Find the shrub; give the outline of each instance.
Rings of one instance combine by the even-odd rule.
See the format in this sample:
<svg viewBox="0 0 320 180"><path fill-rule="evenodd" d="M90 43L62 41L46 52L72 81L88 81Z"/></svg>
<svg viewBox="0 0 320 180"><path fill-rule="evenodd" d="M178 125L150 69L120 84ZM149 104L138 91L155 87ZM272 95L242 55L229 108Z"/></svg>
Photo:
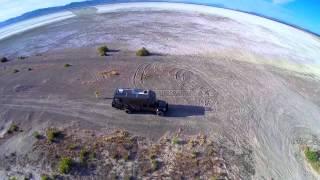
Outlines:
<svg viewBox="0 0 320 180"><path fill-rule="evenodd" d="M47 175L41 175L41 180L51 180L51 178Z"/></svg>
<svg viewBox="0 0 320 180"><path fill-rule="evenodd" d="M28 71L32 71L33 69L32 68L28 68Z"/></svg>
<svg viewBox="0 0 320 180"><path fill-rule="evenodd" d="M61 132L55 129L51 128L50 128L48 129L47 129L46 133L48 141L53 142L61 135Z"/></svg>
<svg viewBox="0 0 320 180"><path fill-rule="evenodd" d="M38 131L34 131L32 135L33 135L33 137L37 138L35 139L40 139L41 137L40 133Z"/></svg>
<svg viewBox="0 0 320 180"><path fill-rule="evenodd" d="M18 59L23 60L27 58L26 56L19 56Z"/></svg>
<svg viewBox="0 0 320 180"><path fill-rule="evenodd" d="M318 157L319 159L317 152L315 151L310 150L309 146L307 149L306 147L305 154L305 155L308 161L312 162L316 162L319 161Z"/></svg>
<svg viewBox="0 0 320 180"><path fill-rule="evenodd" d="M140 49L136 51L136 55L139 56L149 56L150 54L150 53L147 49L143 47L143 48Z"/></svg>
<svg viewBox="0 0 320 180"><path fill-rule="evenodd" d="M172 142L173 145L179 144L180 142L180 141L177 137L173 137Z"/></svg>
<svg viewBox="0 0 320 180"><path fill-rule="evenodd" d="M195 151L193 151L191 155L192 155L192 158L197 158L199 156L199 152Z"/></svg>
<svg viewBox="0 0 320 180"><path fill-rule="evenodd" d="M9 60L5 57L1 57L0 60L1 63L9 62L7 61Z"/></svg>
<svg viewBox="0 0 320 180"><path fill-rule="evenodd" d="M68 174L71 170L73 162L71 158L67 157L63 157L59 162L58 166L59 170L60 173L64 174Z"/></svg>
<svg viewBox="0 0 320 180"><path fill-rule="evenodd" d="M86 164L87 161L89 156L89 151L85 150L87 149L82 149L80 152L80 156L79 154L80 158L79 156L80 160L81 165L82 164Z"/></svg>
<svg viewBox="0 0 320 180"><path fill-rule="evenodd" d="M158 170L159 166L159 162L157 160L153 159L151 161L151 167L152 171L154 171Z"/></svg>
<svg viewBox="0 0 320 180"><path fill-rule="evenodd" d="M14 69L13 72L14 73L18 73L20 71L18 69Z"/></svg>
<svg viewBox="0 0 320 180"><path fill-rule="evenodd" d="M77 149L78 147L78 145L76 144L70 144L69 146L68 144L68 149L71 150Z"/></svg>
<svg viewBox="0 0 320 180"><path fill-rule="evenodd" d="M71 64L65 64L64 67L67 67L65 68L72 66Z"/></svg>
<svg viewBox="0 0 320 180"><path fill-rule="evenodd" d="M14 132L16 132L20 129L19 128L16 124L11 124L11 125L8 130L7 132L10 134Z"/></svg>
<svg viewBox="0 0 320 180"><path fill-rule="evenodd" d="M98 52L100 56L106 56L108 51L109 51L108 47L106 46L102 46L98 48Z"/></svg>

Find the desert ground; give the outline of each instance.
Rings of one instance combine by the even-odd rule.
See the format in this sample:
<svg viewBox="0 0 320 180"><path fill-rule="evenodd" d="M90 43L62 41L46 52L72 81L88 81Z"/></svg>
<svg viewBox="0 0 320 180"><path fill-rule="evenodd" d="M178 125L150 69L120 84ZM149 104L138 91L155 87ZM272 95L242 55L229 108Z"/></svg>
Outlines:
<svg viewBox="0 0 320 180"><path fill-rule="evenodd" d="M3 159L12 152L19 157L31 152L36 141L32 136L32 132L37 131L42 132L49 127L86 129L94 131L111 131L115 129L124 129L135 135L147 137L155 142L168 133L180 131L187 135L205 134L220 146L229 150L225 158L232 169L238 169L237 179L315 179L320 178L307 167L301 152L301 145L319 146L320 122L320 83L319 78L320 38L293 28L252 15L214 8L193 5L158 3L139 7L135 5L128 10L130 3L117 10L107 11L110 5L84 8L72 11L74 17L38 27L0 40L0 55L8 57L9 61L0 64L0 133L2 137L0 141L0 158ZM158 98L169 102L169 112L164 118L152 114L128 114L110 107L114 90L119 87L131 87L155 90ZM5 179L9 177L10 173L29 172L41 174L44 170L38 167L22 166L13 162L10 168L0 163L0 175ZM18 124L23 131L13 136L4 136L12 123ZM136 57L135 50L145 46L152 54L146 57ZM107 45L111 50L107 56L99 56L96 49L102 45ZM176 9L163 10L167 6L174 6ZM189 11L190 5L198 11ZM117 71L119 75L112 75L111 71ZM99 92L99 97L95 97L95 92Z"/></svg>

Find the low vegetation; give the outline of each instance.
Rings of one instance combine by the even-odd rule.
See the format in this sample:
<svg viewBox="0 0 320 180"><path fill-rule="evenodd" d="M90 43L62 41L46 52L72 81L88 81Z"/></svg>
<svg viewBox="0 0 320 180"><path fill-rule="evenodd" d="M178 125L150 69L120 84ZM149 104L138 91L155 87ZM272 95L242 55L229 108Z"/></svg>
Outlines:
<svg viewBox="0 0 320 180"><path fill-rule="evenodd" d="M304 151L305 156L308 162L316 172L320 173L320 153L319 151L311 150L308 146Z"/></svg>
<svg viewBox="0 0 320 180"><path fill-rule="evenodd" d="M52 128L48 128L46 132L47 140L50 142L54 142L60 138L61 138L62 134L59 130Z"/></svg>
<svg viewBox="0 0 320 180"><path fill-rule="evenodd" d="M143 47L143 48L140 49L136 51L136 55L139 56L149 56L150 54L150 53L147 49Z"/></svg>
<svg viewBox="0 0 320 180"><path fill-rule="evenodd" d="M84 131L80 130L67 129L60 132L65 136L60 143L48 143L44 140L37 141L34 146L34 152L45 152L45 162L51 164L51 167L56 167L60 177L76 178L80 174L85 174L96 179L111 179L115 177L118 179L125 179L129 178L138 179L151 179L157 176L160 180L163 177L172 177L175 179L195 179L202 176L204 180L214 176L218 179L228 179L229 173L234 171L227 169L226 161L222 156L218 156L219 146L212 144L213 142L200 135L196 136L189 136L178 134L173 134L162 138L157 142L151 142L146 138L138 136L133 136L126 131L118 130L110 134L102 134L100 132L89 130ZM189 142L192 138L192 145L183 142Z"/></svg>
<svg viewBox="0 0 320 180"><path fill-rule="evenodd" d="M18 59L23 60L29 58L26 56L19 56Z"/></svg>
<svg viewBox="0 0 320 180"><path fill-rule="evenodd" d="M98 47L98 49L97 49L100 56L106 56L108 51L109 51L108 47L106 46L100 46L102 47Z"/></svg>
<svg viewBox="0 0 320 180"><path fill-rule="evenodd" d="M52 178L50 176L46 175L41 175L41 180L52 180Z"/></svg>
<svg viewBox="0 0 320 180"><path fill-rule="evenodd" d="M172 144L175 145L179 144L180 142L179 138L177 137L173 137L172 140Z"/></svg>
<svg viewBox="0 0 320 180"><path fill-rule="evenodd" d="M11 125L8 130L7 133L10 134L15 133L13 132L18 132L19 130L19 129L18 125L14 124L11 124Z"/></svg>
<svg viewBox="0 0 320 180"><path fill-rule="evenodd" d="M70 173L73 163L73 160L69 157L64 157L59 161L58 168L59 172L62 174L66 174Z"/></svg>
<svg viewBox="0 0 320 180"><path fill-rule="evenodd" d="M70 67L73 65L69 64L65 64L64 67L67 67L65 68Z"/></svg>
<svg viewBox="0 0 320 180"><path fill-rule="evenodd" d="M0 60L1 63L9 62L7 61L9 60L5 57L1 57Z"/></svg>
<svg viewBox="0 0 320 180"><path fill-rule="evenodd" d="M18 69L14 69L13 72L14 73L18 73L20 71Z"/></svg>
<svg viewBox="0 0 320 180"><path fill-rule="evenodd" d="M38 131L34 131L36 132L32 132L34 133L32 134L34 138L39 139L41 138L41 136L39 132Z"/></svg>
<svg viewBox="0 0 320 180"><path fill-rule="evenodd" d="M89 158L90 153L87 149L83 148L84 149L81 149L79 157L80 161L81 164L85 165L87 162L87 161Z"/></svg>

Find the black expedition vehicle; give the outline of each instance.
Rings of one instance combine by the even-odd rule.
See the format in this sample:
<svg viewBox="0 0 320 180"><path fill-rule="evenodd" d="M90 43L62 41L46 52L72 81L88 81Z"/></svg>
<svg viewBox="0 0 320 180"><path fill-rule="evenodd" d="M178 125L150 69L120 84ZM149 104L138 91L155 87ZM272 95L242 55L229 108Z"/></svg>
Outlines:
<svg viewBox="0 0 320 180"><path fill-rule="evenodd" d="M159 100L156 99L156 95L154 91L149 90L135 89L128 89L120 88L115 91L112 103L112 107L119 109L125 110L125 112L129 114L135 112L139 112L146 111L153 112L160 116L164 116L165 112L169 111L168 110L168 105L165 101Z"/></svg>

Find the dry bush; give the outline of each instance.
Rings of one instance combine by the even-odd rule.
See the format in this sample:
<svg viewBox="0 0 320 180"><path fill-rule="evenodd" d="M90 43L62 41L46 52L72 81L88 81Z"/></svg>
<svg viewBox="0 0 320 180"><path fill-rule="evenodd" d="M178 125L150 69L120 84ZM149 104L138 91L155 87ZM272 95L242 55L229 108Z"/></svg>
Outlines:
<svg viewBox="0 0 320 180"><path fill-rule="evenodd" d="M8 62L8 59L5 57L0 57L0 62L3 63Z"/></svg>
<svg viewBox="0 0 320 180"><path fill-rule="evenodd" d="M143 47L143 48L140 49L136 51L136 55L139 56L149 56L150 54L150 53L147 49Z"/></svg>
<svg viewBox="0 0 320 180"><path fill-rule="evenodd" d="M106 56L108 51L109 51L108 47L106 46L102 46L97 49L100 56Z"/></svg>

